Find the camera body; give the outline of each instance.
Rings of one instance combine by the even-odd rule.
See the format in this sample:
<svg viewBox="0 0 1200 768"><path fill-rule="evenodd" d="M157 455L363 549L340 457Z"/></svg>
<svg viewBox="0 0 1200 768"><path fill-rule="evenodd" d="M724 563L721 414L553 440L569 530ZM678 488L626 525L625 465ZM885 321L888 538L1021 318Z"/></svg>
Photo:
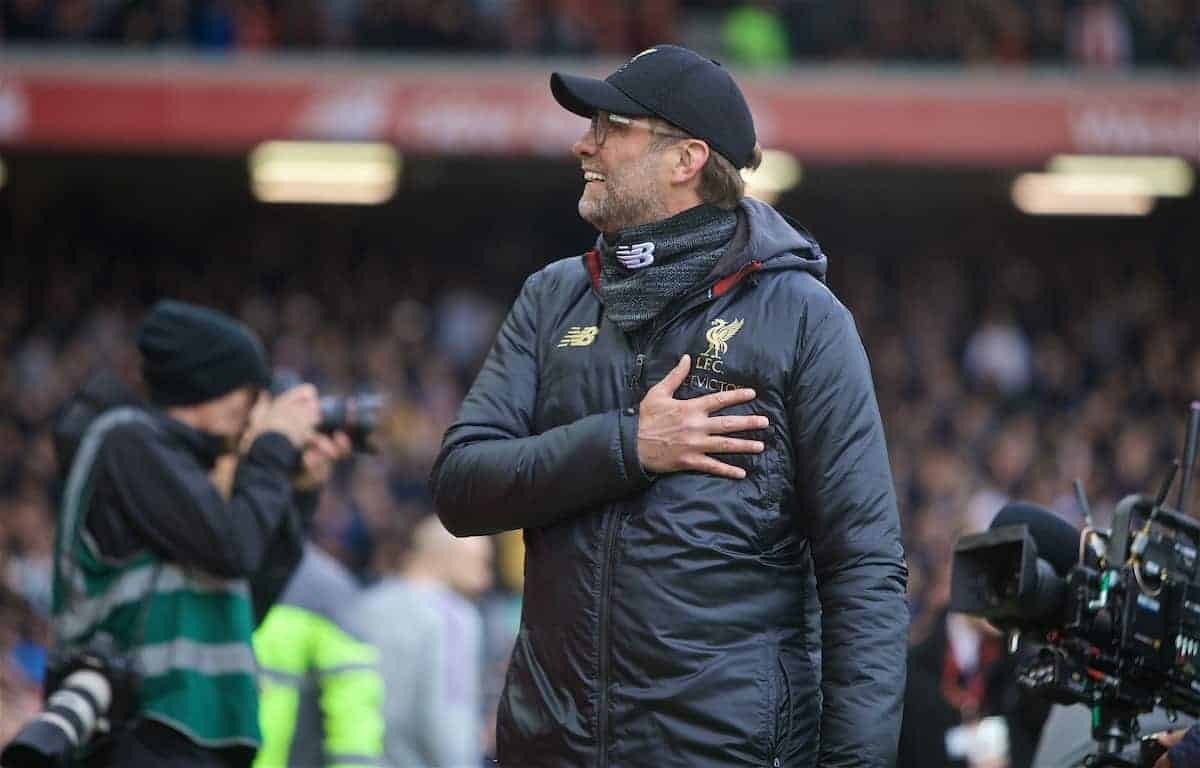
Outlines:
<svg viewBox="0 0 1200 768"><path fill-rule="evenodd" d="M1116 678L1115 686L1102 680L1097 683L1111 687L1118 698L1141 709L1156 699L1166 708L1194 714L1200 710L1200 683L1197 679L1197 663L1200 658L1200 581L1197 577L1197 551L1200 546L1200 523L1161 507L1155 515L1150 499L1135 498L1117 508L1110 548L1126 554L1126 565L1106 572L1094 565L1080 568L1072 574L1073 588L1069 590L1069 631L1106 652L1100 655L1097 662ZM1107 595L1111 606L1096 611L1089 608Z"/></svg>
<svg viewBox="0 0 1200 768"><path fill-rule="evenodd" d="M378 425L385 403L383 396L372 394L353 395L326 395L319 398L320 419L316 430L328 435L341 430L347 435L356 451L371 452L369 438ZM271 395L277 396L304 383L304 379L292 370L278 371L270 387Z"/></svg>
<svg viewBox="0 0 1200 768"><path fill-rule="evenodd" d="M131 658L121 653L108 635L97 635L84 649L51 658L44 685L46 705L44 710L24 725L0 755L0 763L6 768L51 768L64 765L79 751L95 745L98 738L113 734L133 717L137 710L138 676Z"/></svg>
<svg viewBox="0 0 1200 768"><path fill-rule="evenodd" d="M1034 643L1037 651L1018 666L1018 683L1061 704L1080 703L1094 707L1093 735L1117 753L1136 733L1135 716L1157 706L1194 715L1200 714L1200 561L1200 523L1147 496L1135 495L1124 498L1115 510L1111 532L1087 527L1079 534L1077 552L1045 558L1029 525L1001 525L987 532L963 537L956 545L952 565L951 608L987 619L1015 640L1019 637ZM1041 539L1048 550L1053 547L1044 535Z"/></svg>

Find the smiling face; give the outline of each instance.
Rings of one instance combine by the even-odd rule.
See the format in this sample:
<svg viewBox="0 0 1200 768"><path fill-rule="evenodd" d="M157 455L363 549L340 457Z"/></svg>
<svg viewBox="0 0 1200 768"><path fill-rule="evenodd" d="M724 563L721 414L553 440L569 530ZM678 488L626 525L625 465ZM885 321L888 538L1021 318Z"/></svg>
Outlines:
<svg viewBox="0 0 1200 768"><path fill-rule="evenodd" d="M671 213L667 203L670 173L669 159L651 132L639 126L624 125L613 122L608 125L603 144L597 145L594 131L590 126L571 149L580 160L585 186L578 205L579 215L602 233L611 234L635 226L667 218Z"/></svg>

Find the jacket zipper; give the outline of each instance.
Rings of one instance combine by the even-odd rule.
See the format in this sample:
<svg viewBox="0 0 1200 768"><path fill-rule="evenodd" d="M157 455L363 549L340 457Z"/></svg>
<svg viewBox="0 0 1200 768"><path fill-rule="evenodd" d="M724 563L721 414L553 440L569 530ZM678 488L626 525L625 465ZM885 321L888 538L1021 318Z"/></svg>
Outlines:
<svg viewBox="0 0 1200 768"><path fill-rule="evenodd" d="M598 763L601 768L607 765L607 751L609 664L608 634L610 619L610 596L612 584L616 538L621 522L621 511L616 511L610 518L605 538L604 569L601 588L601 614L599 632L600 649L599 658L599 691L598 730Z"/></svg>
<svg viewBox="0 0 1200 768"><path fill-rule="evenodd" d="M645 395L641 390L643 368L646 356L653 344L669 326L685 314L696 308L706 304L722 295L748 275L761 268L761 261L752 261L734 273L692 292L681 299L682 306L664 322L652 328L649 336L646 341L644 351L640 350L636 344L631 344L635 353L634 370L631 380L631 388L640 395ZM593 271L593 281L599 279Z"/></svg>
<svg viewBox="0 0 1200 768"><path fill-rule="evenodd" d="M631 382L631 388L636 392L640 390L641 384L641 377L645 359L645 354L638 352L635 357L634 370Z"/></svg>
<svg viewBox="0 0 1200 768"><path fill-rule="evenodd" d="M609 658L608 640L610 617L610 596L617 534L621 521L621 511L610 516L605 535L605 544L600 601L601 612L598 632L599 646L599 696L597 718L597 735L598 765L602 768L608 764L607 757ZM639 399L644 396L642 378L647 352L663 332L685 314L715 299L713 286L708 286L701 291L697 291L686 298L683 305L666 321L653 328L642 352L633 344L635 354L634 367L630 382L631 388ZM779 767L779 760L775 758L775 768Z"/></svg>
<svg viewBox="0 0 1200 768"><path fill-rule="evenodd" d="M607 766L607 753L609 662L608 636L609 632L612 579L617 535L621 520L621 512L617 511L609 517L605 529L600 600L598 684L599 690L597 720L597 734L598 766ZM635 355L633 372L629 379L629 387L636 395L640 395L641 381L646 355L631 343ZM637 407L636 396L633 407Z"/></svg>
<svg viewBox="0 0 1200 768"><path fill-rule="evenodd" d="M598 730L597 734L598 766L607 766L607 751L609 662L608 635L610 619L610 597L617 535L621 520L621 511L616 511L608 520L605 535L605 542L600 600L599 647L599 700L597 718ZM629 379L629 387L635 394L634 408L641 393L642 376L646 355L631 343L635 355L633 372Z"/></svg>
<svg viewBox="0 0 1200 768"><path fill-rule="evenodd" d="M775 708L774 715L775 725L772 748L772 768L781 768L781 760L780 755L787 737L791 720L793 703L792 704L790 680L781 656L777 656L775 663L776 668L772 673L775 695ZM786 696L786 706L780 711Z"/></svg>
<svg viewBox="0 0 1200 768"><path fill-rule="evenodd" d="M709 303L719 297L748 274L758 270L761 266L761 262L753 261L734 274L685 296L679 309L664 322L653 327L645 343L644 352L635 350L636 354L633 381L633 387L640 397L645 395L640 386L645 359L652 346L669 327L686 314ZM718 291L718 287L727 280L731 281Z"/></svg>

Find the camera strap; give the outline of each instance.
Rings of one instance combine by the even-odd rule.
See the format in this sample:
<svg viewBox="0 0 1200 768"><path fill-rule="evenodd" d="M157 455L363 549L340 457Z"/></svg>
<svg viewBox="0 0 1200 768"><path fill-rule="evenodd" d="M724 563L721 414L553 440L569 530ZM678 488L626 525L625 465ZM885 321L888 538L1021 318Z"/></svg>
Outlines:
<svg viewBox="0 0 1200 768"><path fill-rule="evenodd" d="M73 555L84 534L84 524L87 510L84 501L101 445L108 432L120 425L131 423L142 423L155 430L159 429L152 416L139 408L121 406L104 412L95 419L85 432L68 474L61 503L60 532L56 584L62 597L59 615L70 615L87 592L79 564ZM151 600L157 585L162 566L161 560L155 566L148 589L140 599L136 631L138 644L143 638ZM67 635L61 621L53 621L56 648L65 649L74 644Z"/></svg>
<svg viewBox="0 0 1200 768"><path fill-rule="evenodd" d="M135 633L132 642L132 647L140 647L143 643L152 601L156 591L163 568L163 562L160 560L155 563L152 576L146 592L141 597L135 625Z"/></svg>
<svg viewBox="0 0 1200 768"><path fill-rule="evenodd" d="M58 587L61 591L62 601L59 614L68 617L86 595L86 587L74 553L85 533L86 510L84 498L104 437L115 427L134 422L143 424L155 430L160 428L151 415L136 407L122 406L101 413L86 430L71 466L62 498L58 560ZM164 565L159 559L154 565L148 585L140 597L130 647L138 647L144 640L152 603ZM63 621L55 620L53 624L56 654L65 659L84 649L64 631ZM142 721L136 705L131 716L123 718L106 734L105 742L133 729ZM89 749L100 747L100 742L93 742ZM133 692L135 702L140 696L140 691ZM129 647L119 650L128 654Z"/></svg>

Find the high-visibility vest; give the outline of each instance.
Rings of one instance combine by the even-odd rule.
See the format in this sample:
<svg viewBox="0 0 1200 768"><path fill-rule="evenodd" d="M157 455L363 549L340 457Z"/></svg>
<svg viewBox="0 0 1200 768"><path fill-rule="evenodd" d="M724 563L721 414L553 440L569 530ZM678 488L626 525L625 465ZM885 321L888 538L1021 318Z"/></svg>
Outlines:
<svg viewBox="0 0 1200 768"><path fill-rule="evenodd" d="M359 592L349 573L336 561L310 544L286 591L254 634L254 647L260 666L260 722L264 739L253 768L341 768L384 765L383 683L378 670L378 653L339 620Z"/></svg>

